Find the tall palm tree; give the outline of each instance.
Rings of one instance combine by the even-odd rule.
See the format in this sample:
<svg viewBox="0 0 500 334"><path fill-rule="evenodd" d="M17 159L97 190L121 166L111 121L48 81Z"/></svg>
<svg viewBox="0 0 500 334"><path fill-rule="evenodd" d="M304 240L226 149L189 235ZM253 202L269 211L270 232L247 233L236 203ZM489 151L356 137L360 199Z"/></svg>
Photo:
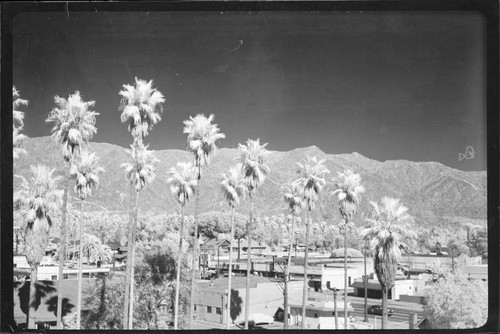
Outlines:
<svg viewBox="0 0 500 334"><path fill-rule="evenodd" d="M340 213L344 221L344 298L344 329L347 329L347 292L348 284L347 261L347 233L349 225L349 222L353 217L359 204L361 197L361 193L364 193L365 189L361 184L361 179L360 175L354 173L349 169L342 172L337 172L338 177L333 179L334 185L334 189L333 193L338 195Z"/></svg>
<svg viewBox="0 0 500 334"><path fill-rule="evenodd" d="M78 263L78 280L77 303L77 308L76 329L80 329L81 325L82 288L82 263L83 245L82 238L84 231L84 200L88 197L92 195L92 188L98 188L99 184L99 174L104 173L104 168L98 166L99 160L95 154L88 151L88 149L82 149L78 158L71 166L70 171L70 176L76 180L74 190L80 199L81 203L80 230L79 260Z"/></svg>
<svg viewBox="0 0 500 334"><path fill-rule="evenodd" d="M304 266L304 282L303 289L302 312L302 321L301 328L305 330L306 308L307 296L308 280L307 275L309 242L310 226L312 223L311 213L314 208L320 192L324 187L326 182L324 176L330 172L324 164L324 160L318 161L315 155L313 158L309 157L301 162L297 163L298 166L299 182L302 192L303 199L307 208L306 231Z"/></svg>
<svg viewBox="0 0 500 334"><path fill-rule="evenodd" d="M69 173L71 162L79 151L82 145L89 142L98 129L95 126L96 116L100 114L90 109L95 105L95 101L84 102L78 90L73 94L69 95L68 99L57 96L54 97L55 107L51 111L46 121L48 123L54 123L52 130L52 136L59 142L64 161L66 162L67 176L64 181L64 187L63 200L61 212L61 225L59 253L59 271L57 309L57 324L58 328L63 329L62 318L62 282L64 263L64 257L66 253L66 229L68 194L71 179Z"/></svg>
<svg viewBox="0 0 500 334"><path fill-rule="evenodd" d="M265 162L265 156L270 153L265 149L267 143L260 145L260 139L254 140L248 139L246 145L238 144L238 148L240 151L240 156L236 159L238 163L240 163L243 182L248 192L250 199L250 218L248 222L247 231L248 248L247 249L247 268L246 289L245 312L245 329L248 329L249 312L250 282L251 258L252 226L254 220L253 213L253 198L257 190L264 182L269 172L269 168Z"/></svg>
<svg viewBox="0 0 500 334"><path fill-rule="evenodd" d="M244 200L246 188L243 183L241 175L241 165L237 165L234 167L230 168L228 174L223 174L221 184L221 189L225 199L231 209L230 245L229 259L228 292L226 307L226 329L230 329L230 316L231 294L232 263L232 252L234 236L234 211L235 207L239 206L241 198Z"/></svg>
<svg viewBox="0 0 500 334"><path fill-rule="evenodd" d="M20 133L24 126L24 112L17 110L20 106L24 105L28 105L28 101L20 98L19 90L18 92L14 86L13 89L13 157L15 161L19 158L20 154L25 153L25 150L21 149L20 147L22 143L25 138L25 134Z"/></svg>
<svg viewBox="0 0 500 334"><path fill-rule="evenodd" d="M204 114L199 114L194 117L190 116L190 120L185 120L183 132L188 135L188 151L192 153L194 157L197 170L197 180L195 198L195 212L193 252L191 275L192 280L191 289L189 319L189 327L192 328L192 323L194 312L195 290L195 281L196 262L198 251L198 216L200 189L200 182L202 174L202 167L207 166L210 162L210 157L215 154L217 149L216 142L226 137L225 134L219 132L218 124L213 124L214 115L212 114L207 118Z"/></svg>
<svg viewBox="0 0 500 334"><path fill-rule="evenodd" d="M34 329L35 325L37 270L39 264L45 254L45 250L49 242L49 230L52 225L52 221L50 217L59 208L61 197L61 191L56 189L57 185L58 177L53 176L54 170L42 165L31 166L31 178L27 180L21 176L22 181L21 185L14 195L14 201L21 209L23 213L24 227L25 254L27 261L31 268L31 273L28 321L27 329Z"/></svg>
<svg viewBox="0 0 500 334"><path fill-rule="evenodd" d="M161 121L162 105L165 101L163 94L155 88L153 88L153 80L148 81L139 79L136 76L134 85L124 84L122 90L118 93L122 97L119 108L121 112L121 123L128 123L128 128L132 135L133 139L132 151L136 152L143 151L144 147L143 141L155 124ZM137 222L133 217L136 217L138 197L138 187L142 190L142 186L135 184L135 192L133 180L129 178L130 182L131 204L129 214L129 223L128 246L127 251L128 257L126 270L125 289L125 296L123 317L123 325L125 330L132 327L132 320L128 318L133 311L133 287L130 282L133 282L133 257L135 245L135 233ZM135 156L132 154L133 165L137 163L134 159ZM147 152L141 155L148 156ZM127 174L131 176L132 170ZM139 181L140 177L133 179ZM148 173L147 167L144 173Z"/></svg>
<svg viewBox="0 0 500 334"><path fill-rule="evenodd" d="M300 214L301 210L304 206L304 201L302 192L303 190L299 180L295 180L290 182L285 186L284 191L284 200L287 205L289 210L292 215L291 230L289 240L290 240L289 245L288 259L285 270L284 313L284 330L288 329L289 323L288 316L289 312L288 299L289 295L288 288L288 283L290 279L289 275L291 262L292 247L295 231L294 231L296 216Z"/></svg>
<svg viewBox="0 0 500 334"><path fill-rule="evenodd" d="M403 235L412 233L408 225L414 219L407 213L408 208L402 205L398 199L383 197L380 204L374 202L370 202L373 208L370 218L365 219L369 225L362 232L362 237L370 240L370 248L374 258L374 269L382 288L383 297L382 302L382 329L384 329L387 319L387 304L388 292L394 285L397 267L397 262L400 255L400 240Z"/></svg>
<svg viewBox="0 0 500 334"><path fill-rule="evenodd" d="M129 181L133 191L133 202L132 207L134 211L130 218L129 223L132 222L131 227L129 224L128 241L126 285L128 282L129 288L126 287L124 305L125 303L123 326L132 330L133 318L134 284L134 270L136 229L138 218L138 202L139 192L143 190L147 183L153 182L155 175L155 171L154 164L158 161L154 156L152 151L148 150L148 146L144 146L140 140L133 145L131 145L131 149L126 151L130 156L131 162L124 163L120 166L125 170L125 177ZM129 279L127 282L127 276Z"/></svg>
<svg viewBox="0 0 500 334"><path fill-rule="evenodd" d="M179 298L180 286L180 276L182 252L182 245L184 234L184 206L189 202L196 190L196 179L197 177L196 170L192 163L178 162L176 168L171 168L168 173L171 175L166 181L170 185L170 189L176 198L181 207L181 219L179 239L179 246L177 263L176 282L174 314L174 329L178 329Z"/></svg>

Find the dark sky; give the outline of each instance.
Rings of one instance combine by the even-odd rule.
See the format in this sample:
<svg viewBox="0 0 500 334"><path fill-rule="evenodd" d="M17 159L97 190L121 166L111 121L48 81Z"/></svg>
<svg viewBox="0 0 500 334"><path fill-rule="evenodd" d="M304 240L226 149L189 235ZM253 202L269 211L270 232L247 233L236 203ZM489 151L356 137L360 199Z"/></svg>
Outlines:
<svg viewBox="0 0 500 334"><path fill-rule="evenodd" d="M96 100L98 133L93 140L128 146L132 141L125 124L120 123L119 94L122 84L133 83L134 77L154 80L155 85L166 97L162 122L155 127L147 139L153 149L186 148L186 137L182 132L182 121L198 113L215 114L216 122L228 138L220 142L220 147L234 147L252 137L269 143L268 149L282 151L314 144L327 153L358 153L377 160L406 159L416 161L438 161L451 167L466 170L486 170L485 44L483 19L478 15L454 12L371 13L209 12L117 12L79 13L71 12L66 12L21 14L14 20L14 84L31 103L26 109L25 133L31 137L49 135L51 126L44 122L53 105L53 95L67 96L79 89L85 100ZM467 146L474 148L474 158L459 160L459 153L465 153Z"/></svg>

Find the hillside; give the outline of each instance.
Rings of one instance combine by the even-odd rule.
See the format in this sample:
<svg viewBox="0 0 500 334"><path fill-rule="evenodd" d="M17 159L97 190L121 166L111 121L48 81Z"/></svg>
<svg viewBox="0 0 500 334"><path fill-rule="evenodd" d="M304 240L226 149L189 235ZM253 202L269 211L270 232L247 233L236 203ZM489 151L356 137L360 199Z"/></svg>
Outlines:
<svg viewBox="0 0 500 334"><path fill-rule="evenodd" d="M271 172L263 187L259 191L255 202L259 215L269 215L278 214L287 209L282 199L281 187L288 180L295 177L296 163L307 156L315 156L326 161L326 165L331 172L327 180L337 175L337 172L349 168L361 175L366 191L363 197L360 212L369 212L369 201L377 201L385 195L400 198L415 218L416 224L427 226L453 222L461 217L486 222L486 172L466 172L453 169L436 162L415 162L399 160L381 162L367 158L357 153L332 155L326 154L317 147L313 146L284 152L273 151L268 157L268 162ZM129 199L129 189L120 166L128 157L123 147L105 143L92 143L91 148L97 153L106 172L101 178L101 186L90 200L95 205L87 205L88 210L95 210L126 211ZM190 153L180 150L164 150L155 152L155 157L161 161L156 166L156 180L140 193L139 201L141 214L157 214L176 211L176 202L166 183L167 171L179 161L188 161L192 159ZM212 163L204 171L201 187L201 212L227 208L219 190L221 174L226 172L239 154L238 149L219 149L212 159ZM38 163L49 165L62 173L64 166L59 152L59 148L51 137L26 138L24 146L28 153L16 162L14 173L26 176L30 165ZM322 194L314 217L331 222L339 222L337 199L331 195L331 182ZM248 213L248 203L244 203L238 210L242 213ZM194 209L193 202L186 207L187 214L192 214ZM361 218L358 214L357 224L361 224Z"/></svg>

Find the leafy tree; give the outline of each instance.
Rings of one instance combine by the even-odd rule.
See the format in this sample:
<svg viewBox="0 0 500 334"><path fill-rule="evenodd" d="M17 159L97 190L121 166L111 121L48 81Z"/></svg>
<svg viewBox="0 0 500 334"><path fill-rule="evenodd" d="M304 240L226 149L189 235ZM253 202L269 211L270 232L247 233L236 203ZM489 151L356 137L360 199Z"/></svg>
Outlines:
<svg viewBox="0 0 500 334"><path fill-rule="evenodd" d="M94 284L90 284L85 287L84 300L84 304L87 311L82 317L82 328L88 330L119 329L123 328L122 321L124 294L123 296L124 286L123 280L104 276L100 279L96 280Z"/></svg>
<svg viewBox="0 0 500 334"><path fill-rule="evenodd" d="M95 153L91 153L88 149L82 149L77 161L72 164L70 170L70 176L76 180L74 190L81 200L80 232L81 241L79 248L78 277L77 307L76 316L76 329L80 329L81 325L82 286L82 263L83 245L82 238L84 231L84 200L89 196L91 196L93 187L97 188L99 185L99 174L104 172L104 168L98 166L98 159Z"/></svg>
<svg viewBox="0 0 500 334"><path fill-rule="evenodd" d="M300 180L295 180L289 182L284 188L284 194L283 198L288 207L289 211L292 215L291 229L289 239L288 262L287 260L285 271L285 281L284 304L285 317L284 318L284 329L287 330L289 325L288 315L289 313L289 303L288 299L289 295L288 286L290 278L289 268L291 263L292 246L295 232L294 229L296 217L301 211L304 206L304 201L302 193L303 190L300 183Z"/></svg>
<svg viewBox="0 0 500 334"><path fill-rule="evenodd" d="M188 135L188 151L192 153L194 157L197 170L197 179L195 199L195 213L192 266L192 274L191 279L192 283L191 290L191 301L189 315L190 322L192 321L194 313L195 282L196 262L198 251L198 216L200 189L200 182L202 174L202 167L207 166L210 162L210 157L216 152L217 148L216 143L220 140L225 138L225 134L219 132L218 124L213 124L214 115L212 113L207 119L203 114L199 114L194 117L191 116L189 120L185 120L183 132Z"/></svg>
<svg viewBox="0 0 500 334"><path fill-rule="evenodd" d="M370 248L374 258L374 269L382 288L383 297L382 302L382 329L384 329L387 319L387 299L388 291L394 286L397 267L397 262L400 255L400 240L403 234L412 234L412 230L409 230L408 223L414 219L407 213L408 208L402 205L398 199L383 197L380 204L374 202L370 202L373 208L371 217L366 219L369 224L363 231L362 237L370 241Z"/></svg>
<svg viewBox="0 0 500 334"><path fill-rule="evenodd" d="M169 170L170 177L168 178L167 182L170 186L171 191L176 198L181 208L181 220L179 242L179 248L177 264L176 292L175 293L174 320L174 329L178 329L179 294L180 285L180 281L182 250L182 242L184 235L184 206L189 202L196 190L196 170L191 163L178 162L176 167Z"/></svg>
<svg viewBox="0 0 500 334"><path fill-rule="evenodd" d="M310 228L312 222L311 211L315 208L315 204L318 200L319 194L324 187L326 182L324 176L330 172L324 165L324 160L318 161L316 157L306 157L308 158L297 164L298 165L299 183L302 190L301 192L306 206L307 207L306 232L305 245L306 243L304 262L304 281L302 307L302 319L306 318L307 290L308 286L307 272L308 266L309 240ZM305 321L302 321L301 328L305 329Z"/></svg>
<svg viewBox="0 0 500 334"><path fill-rule="evenodd" d="M365 189L361 184L361 178L359 174L355 174L350 170L346 170L342 173L337 171L338 177L333 179L335 189L332 194L338 194L339 206L339 210L344 222L344 279L344 309L347 310L347 290L348 284L347 261L347 234L349 222L353 217L359 204L361 193L364 193ZM344 312L344 328L347 329L347 312Z"/></svg>
<svg viewBox="0 0 500 334"><path fill-rule="evenodd" d="M68 192L71 180L69 169L74 158L79 152L83 144L88 143L93 136L98 131L95 126L96 116L100 114L90 109L95 105L95 101L91 101L87 102L83 101L79 91L77 91L73 94L69 95L68 99L57 96L54 97L55 107L51 111L46 121L48 123L54 123L52 130L52 135L59 143L64 161L67 167L67 176L64 181L63 205L62 203L61 217L60 240L59 277L63 277L64 259L66 252L66 229L68 196ZM59 279L58 294L57 319L58 328L62 329L62 279Z"/></svg>
<svg viewBox="0 0 500 334"><path fill-rule="evenodd" d="M25 154L27 152L21 148L22 143L26 136L20 132L23 130L24 124L24 112L17 110L20 106L24 105L28 105L28 101L20 98L20 93L13 87L13 144L13 156L14 160L17 160L21 154Z"/></svg>
<svg viewBox="0 0 500 334"><path fill-rule="evenodd" d="M265 161L265 156L270 153L265 148L267 144L260 145L260 139L254 140L248 139L246 145L238 144L238 148L240 151L240 156L237 160L241 167L241 173L244 181L243 182L248 192L250 200L250 218L248 222L247 235L248 244L247 253L247 270L246 289L245 312L245 329L248 329L249 310L250 288L251 253L252 231L252 224L254 220L253 215L253 198L257 189L263 184L269 172L269 168Z"/></svg>
<svg viewBox="0 0 500 334"><path fill-rule="evenodd" d="M25 255L28 263L31 269L30 298L28 329L33 328L35 325L37 270L41 260L45 254L45 250L49 242L49 230L52 224L50 216L60 206L61 191L56 189L59 178L53 176L54 170L42 165L31 166L31 177L28 181L23 177L21 185L14 195L14 201L21 209L24 222Z"/></svg>
<svg viewBox="0 0 500 334"><path fill-rule="evenodd" d="M240 205L240 199L244 199L246 190L240 172L242 167L238 165L237 166L230 168L228 174L222 174L221 188L223 195L226 201L231 209L230 240L229 263L228 286L228 297L230 300L231 294L232 262L232 249L234 237L234 208ZM230 329L230 302L228 302L226 306L226 329Z"/></svg>
<svg viewBox="0 0 500 334"><path fill-rule="evenodd" d="M449 272L442 276L437 282L426 289L426 303L425 307L426 315L430 328L435 329L456 329L477 328L485 324L488 316L488 290L487 283L480 280L469 280L465 274L457 269L454 273Z"/></svg>

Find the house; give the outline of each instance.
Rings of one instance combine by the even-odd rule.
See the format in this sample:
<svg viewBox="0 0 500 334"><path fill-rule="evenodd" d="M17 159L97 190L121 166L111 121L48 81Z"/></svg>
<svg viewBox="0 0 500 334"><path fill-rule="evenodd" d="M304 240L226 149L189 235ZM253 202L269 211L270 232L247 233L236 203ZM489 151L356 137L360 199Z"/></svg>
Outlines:
<svg viewBox="0 0 500 334"><path fill-rule="evenodd" d="M227 291L228 278L219 278L208 282L198 282L196 291L195 302L195 316L197 320L223 324L227 323L225 308L228 300ZM272 278L257 276L252 276L250 279L250 307L249 314L264 314L272 317L280 307L283 308L283 281ZM230 322L236 324L244 321L246 292L246 277L233 277L232 281L230 305ZM300 281L290 282L289 286L291 290L296 289L298 294L303 283Z"/></svg>
<svg viewBox="0 0 500 334"><path fill-rule="evenodd" d="M416 296L423 296L425 289L425 279L403 279L396 279L393 288L388 291L388 299L399 300L401 295ZM367 280L367 298L382 298L382 289L380 284L378 280L373 278ZM354 295L358 297L364 297L364 282L361 280L357 280L351 285L354 289Z"/></svg>

